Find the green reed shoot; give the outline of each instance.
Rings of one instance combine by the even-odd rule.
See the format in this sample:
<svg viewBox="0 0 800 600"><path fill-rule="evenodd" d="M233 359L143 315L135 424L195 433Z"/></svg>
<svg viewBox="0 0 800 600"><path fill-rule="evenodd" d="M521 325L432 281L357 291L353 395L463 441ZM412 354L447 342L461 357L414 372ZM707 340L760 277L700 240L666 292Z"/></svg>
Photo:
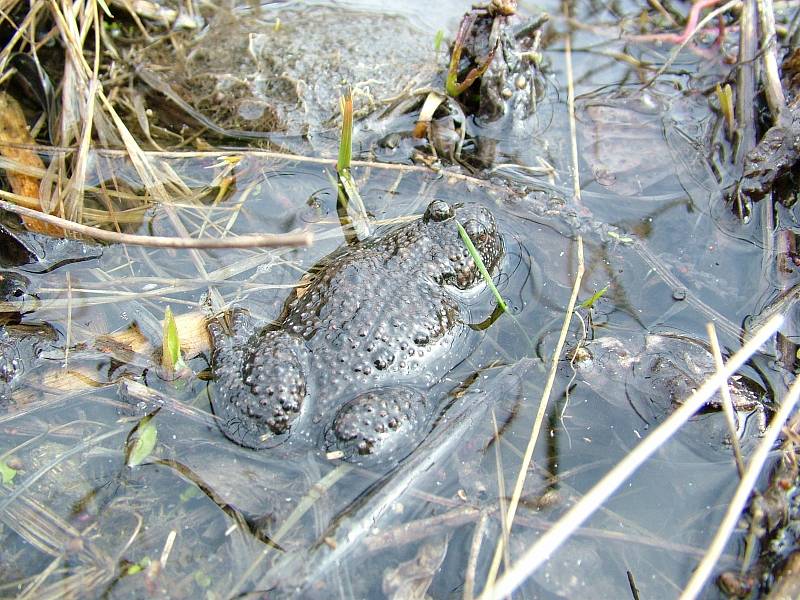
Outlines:
<svg viewBox="0 0 800 600"><path fill-rule="evenodd" d="M442 43L444 39L444 30L438 29L435 35L434 42L434 46L435 52L439 52Z"/></svg>
<svg viewBox="0 0 800 600"><path fill-rule="evenodd" d="M342 123L341 138L339 148L337 164L337 171L341 177L345 171L350 169L352 157L353 108L352 91L348 88L342 98L340 98L340 106L342 114Z"/></svg>
<svg viewBox="0 0 800 600"><path fill-rule="evenodd" d="M154 449L157 441L157 429L155 425L152 421L153 415L147 415L141 420L136 428L130 435L127 441L126 448L126 462L127 466L132 467L138 466L144 462L150 455Z"/></svg>
<svg viewBox="0 0 800 600"><path fill-rule="evenodd" d="M347 88L344 97L340 99L340 106L342 113L342 126L339 150L336 168L338 174L337 191L340 204L347 208L352 203L354 207L352 217L353 223L359 235L363 237L370 235L369 220L365 206L359 194L355 180L350 171L352 156L353 119L353 102L351 90Z"/></svg>

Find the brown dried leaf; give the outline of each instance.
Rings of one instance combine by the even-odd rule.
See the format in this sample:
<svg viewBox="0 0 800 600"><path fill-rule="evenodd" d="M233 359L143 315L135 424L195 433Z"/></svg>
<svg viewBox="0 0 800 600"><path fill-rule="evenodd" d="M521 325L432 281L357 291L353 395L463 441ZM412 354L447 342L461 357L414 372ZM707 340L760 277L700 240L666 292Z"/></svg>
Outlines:
<svg viewBox="0 0 800 600"><path fill-rule="evenodd" d="M16 194L33 200L33 209L42 210L39 198L39 190L40 178L21 172L27 168L44 172L45 166L40 157L33 151L22 146L33 146L35 142L29 133L25 116L19 103L11 96L4 92L0 92L0 154L11 161L20 165L20 171L6 170L6 175L12 190ZM63 229L34 219L22 217L27 230L58 236L64 236Z"/></svg>

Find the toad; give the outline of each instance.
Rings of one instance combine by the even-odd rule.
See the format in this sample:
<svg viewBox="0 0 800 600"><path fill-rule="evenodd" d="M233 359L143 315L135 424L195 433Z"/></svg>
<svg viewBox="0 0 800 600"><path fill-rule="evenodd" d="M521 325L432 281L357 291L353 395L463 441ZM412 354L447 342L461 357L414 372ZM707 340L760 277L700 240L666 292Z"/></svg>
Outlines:
<svg viewBox="0 0 800 600"><path fill-rule="evenodd" d="M274 324L258 327L244 311L235 311L230 335L218 319L208 325L214 346L213 361L217 387L211 403L225 434L239 444L256 449L272 447L282 443L305 444L354 462L400 461L423 438L440 407L431 389L474 349L480 334L468 326L465 299L485 284L455 225L461 223L490 273L499 269L505 247L491 212L478 204L456 204L434 199L422 217L329 254L314 271L309 284L287 298L281 314Z"/></svg>

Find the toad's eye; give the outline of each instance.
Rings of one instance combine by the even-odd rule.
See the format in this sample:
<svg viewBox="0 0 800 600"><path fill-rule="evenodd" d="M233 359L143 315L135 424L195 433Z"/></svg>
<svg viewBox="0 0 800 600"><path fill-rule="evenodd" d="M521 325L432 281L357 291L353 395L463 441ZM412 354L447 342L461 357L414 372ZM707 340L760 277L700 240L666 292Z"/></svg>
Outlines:
<svg viewBox="0 0 800 600"><path fill-rule="evenodd" d="M473 219L464 224L464 229L474 244L481 244L486 241L487 235L487 230L485 226L478 221Z"/></svg>
<svg viewBox="0 0 800 600"><path fill-rule="evenodd" d="M442 200L434 200L429 205L425 213L424 218L425 222L433 221L436 222L441 222L453 216L453 211L451 206L446 202Z"/></svg>

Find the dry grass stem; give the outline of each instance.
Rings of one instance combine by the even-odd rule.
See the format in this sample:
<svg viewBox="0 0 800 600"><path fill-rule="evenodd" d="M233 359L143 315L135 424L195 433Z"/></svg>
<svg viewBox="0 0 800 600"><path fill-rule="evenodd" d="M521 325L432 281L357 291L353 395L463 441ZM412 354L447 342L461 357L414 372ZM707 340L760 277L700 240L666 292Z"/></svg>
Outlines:
<svg viewBox="0 0 800 600"><path fill-rule="evenodd" d="M289 247L308 246L313 243L313 234L309 232L301 232L285 234L273 234L251 235L227 238L189 238L139 235L114 232L84 225L0 200L0 209L20 215L44 221L68 231L103 241L141 246L178 249L204 249L278 247ZM0 191L0 196L16 199L15 195Z"/></svg>
<svg viewBox="0 0 800 600"><path fill-rule="evenodd" d="M71 274L67 271L66 275L67 303L67 316L65 332L64 360L63 365L64 370L68 369L69 361L69 353L71 345L72 331L73 307L72 301L73 297L72 290Z"/></svg>
<svg viewBox="0 0 800 600"><path fill-rule="evenodd" d="M573 195L576 203L581 204L580 172L578 158L577 130L575 112L575 100L574 79L571 48L571 32L567 32L564 39L565 49L565 61L567 81L567 104L569 121L570 137L571 161L573 184ZM565 1L562 5L565 18L569 21L570 15L569 3Z"/></svg>
<svg viewBox="0 0 800 600"><path fill-rule="evenodd" d="M432 516L401 524L375 533L366 538L364 542L364 548L371 553L408 544L415 543L435 535L445 534L462 525L472 522L479 522L481 518L486 517L490 514L487 510L482 510L472 506L457 506L445 512Z"/></svg>
<svg viewBox="0 0 800 600"><path fill-rule="evenodd" d="M205 317L200 311L195 311L173 316L177 331L182 354L189 359L211 349L211 342L207 328L207 322ZM109 353L117 347L124 349L132 353L149 357L161 340L152 340L147 338L138 327L132 326L120 331L101 335L96 338L93 345L101 351ZM163 331L163 320L161 329Z"/></svg>
<svg viewBox="0 0 800 600"><path fill-rule="evenodd" d="M84 195L84 185L86 178L86 172L91 142L92 125L95 105L95 99L99 85L98 79L92 79L88 93L87 110L87 116L85 120L78 150L75 161L72 175L66 184L64 192L65 203L69 211L66 215L75 221L81 221Z"/></svg>
<svg viewBox="0 0 800 600"><path fill-rule="evenodd" d="M477 562L480 551L482 540L484 536L489 514L487 511L482 511L479 519L475 524L467 562L465 579L464 583L463 600L473 600L474 596L475 575L477 570Z"/></svg>
<svg viewBox="0 0 800 600"><path fill-rule="evenodd" d="M499 539L487 577L484 591L493 587L497 575L506 540L510 533L525 481L544 419L550 395L555 379L558 363L570 325L585 269L583 241L579 235L577 239L578 263L574 284L558 340L552 356L546 384L541 397L538 410L521 464L509 505L506 519L503 524L504 534ZM568 102L574 199L577 204L581 203L575 110L575 99L571 49L571 36L569 32L565 36L565 58L567 78ZM563 2L563 14L568 21L570 14L568 2Z"/></svg>
<svg viewBox="0 0 800 600"><path fill-rule="evenodd" d="M495 557L497 554L497 550L502 548L502 555L503 565L507 570L510 566L510 556L508 551L509 543L509 538L512 522L509 518L509 514L506 503L507 494L503 468L501 459L500 444L494 443L495 457L495 469L497 473L498 485L498 497L500 514L501 534L496 551ZM493 409L491 413L495 443L501 438L497 426L495 413ZM494 575L491 580L494 581Z"/></svg>
<svg viewBox="0 0 800 600"><path fill-rule="evenodd" d="M205 316L199 312L190 312L174 316L175 323L179 333L180 345L182 351L186 357L191 358L211 348L211 341L208 332L206 320Z"/></svg>
<svg viewBox="0 0 800 600"><path fill-rule="evenodd" d="M665 9L661 3L657 0L647 0L649 5L658 11L660 15L666 19L672 27L678 27L679 25L671 13Z"/></svg>
<svg viewBox="0 0 800 600"><path fill-rule="evenodd" d="M731 396L727 380L720 388L720 392L722 399L722 405L729 431L731 445L734 455L735 462L740 478L744 475L745 467L737 432L735 410ZM707 331L716 368L719 372L723 367L724 363L715 329L712 323L707 323Z"/></svg>
<svg viewBox="0 0 800 600"><path fill-rule="evenodd" d="M786 105L777 62L777 38L775 28L773 0L758 0L757 6L761 30L761 51L764 68L764 91L774 124L777 124Z"/></svg>
<svg viewBox="0 0 800 600"><path fill-rule="evenodd" d="M100 433L96 434L86 438L57 456L49 464L44 466L34 473L30 475L5 496L0 496L0 514L3 514L13 504L17 502L19 498L23 497L23 494L49 471L66 461L71 457L86 451L89 448L100 445L105 440L126 432L127 426L117 426Z"/></svg>
<svg viewBox="0 0 800 600"><path fill-rule="evenodd" d="M680 597L681 600L690 600L696 598L710 575L736 525L761 472L765 462L784 424L791 414L800 396L800 379L796 379L790 389L751 458L750 462L707 552L696 569Z"/></svg>
<svg viewBox="0 0 800 600"><path fill-rule="evenodd" d="M568 333L585 268L582 237L578 236L577 240L578 258L577 270L570 299L567 308L558 341L553 353L546 383L540 401L538 410L524 455L522 460L512 496L509 504L506 523L508 528L504 535L499 538L487 579L485 589L490 589L496 577L503 554L504 540L510 533L525 481L544 419L550 394L554 383L560 356Z"/></svg>
<svg viewBox="0 0 800 600"><path fill-rule="evenodd" d="M335 166L338 160L334 158L324 158L257 149L250 150L244 149L238 149L234 152L227 150L212 151L212 150L179 152L175 151L149 151L141 150L142 154L153 159L192 159L235 157L242 159L273 159L283 162ZM440 173L449 179L467 182L481 188L508 189L493 182L453 170L441 169L432 170L430 166L420 165L410 165L398 163L384 163L367 160L351 160L351 167L365 167L388 171L397 171L407 173L417 173L430 174L434 172ZM55 151L66 152L76 151L76 148L69 146L33 146L33 150L49 152ZM95 150L100 156L117 157L129 156L127 151L104 148ZM173 202L169 198L165 201Z"/></svg>
<svg viewBox="0 0 800 600"><path fill-rule="evenodd" d="M735 354L727 362L724 369L714 374L694 393L595 485L520 557L512 568L498 579L494 586L484 590L480 600L498 600L512 593L554 553L612 494L632 476L638 467L667 442L708 400L779 328L784 320L782 316L777 316L770 320Z"/></svg>
<svg viewBox="0 0 800 600"><path fill-rule="evenodd" d="M684 301L704 315L720 329L734 339L738 339L741 334L740 328L713 308L698 298L696 294L687 289L686 285L679 279L665 266L665 262L656 255L640 241L636 241L631 248L646 262L650 269L660 277L663 282L673 290L683 289L688 291Z"/></svg>

